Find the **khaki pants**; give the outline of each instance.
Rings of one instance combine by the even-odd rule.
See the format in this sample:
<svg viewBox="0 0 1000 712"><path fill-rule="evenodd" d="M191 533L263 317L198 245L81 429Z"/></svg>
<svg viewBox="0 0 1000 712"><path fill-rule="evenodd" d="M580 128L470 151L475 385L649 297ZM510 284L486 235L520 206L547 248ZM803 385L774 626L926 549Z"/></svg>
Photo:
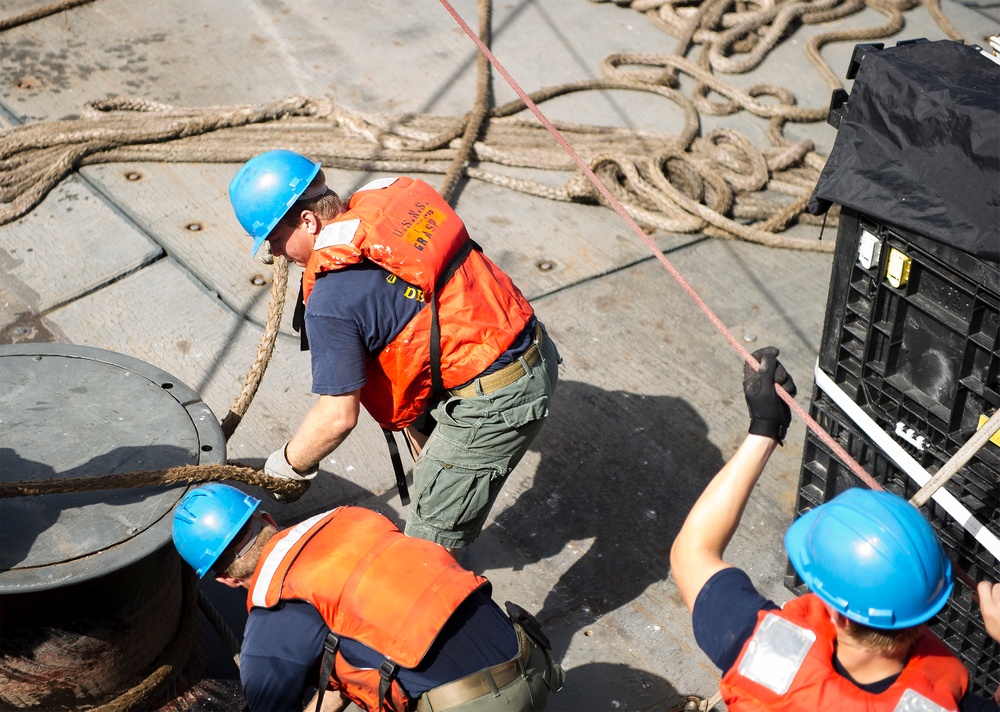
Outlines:
<svg viewBox="0 0 1000 712"><path fill-rule="evenodd" d="M540 359L518 380L491 393L465 398L451 396L440 402L431 413L437 424L414 464L414 494L405 530L407 535L426 539L450 548L459 548L469 545L477 538L498 495L508 476L524 455L540 431L548 410L549 399L557 384L559 356L555 345L541 327L542 337L539 342Z"/></svg>

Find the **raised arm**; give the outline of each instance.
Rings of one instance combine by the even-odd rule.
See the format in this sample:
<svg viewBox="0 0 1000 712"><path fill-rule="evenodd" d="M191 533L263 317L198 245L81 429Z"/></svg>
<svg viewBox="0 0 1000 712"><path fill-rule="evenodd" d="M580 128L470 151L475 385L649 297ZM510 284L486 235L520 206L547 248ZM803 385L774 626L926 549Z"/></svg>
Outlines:
<svg viewBox="0 0 1000 712"><path fill-rule="evenodd" d="M780 386L794 397L796 391L794 383L777 359L779 351L771 346L753 353L761 366L758 372L746 365L744 371L744 391L751 419L748 435L737 451L712 480L692 508L672 545L670 559L672 572L683 599L689 610L693 610L695 601L704 584L717 572L730 566L722 557L739 524L746 504L776 445L782 441L790 421L789 407L778 397L775 387Z"/></svg>

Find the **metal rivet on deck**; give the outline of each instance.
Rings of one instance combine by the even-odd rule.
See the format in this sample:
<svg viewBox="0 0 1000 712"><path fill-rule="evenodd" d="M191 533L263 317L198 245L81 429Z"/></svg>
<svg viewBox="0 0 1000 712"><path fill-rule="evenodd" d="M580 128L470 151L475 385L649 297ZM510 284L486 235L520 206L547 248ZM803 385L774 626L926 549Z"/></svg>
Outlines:
<svg viewBox="0 0 1000 712"><path fill-rule="evenodd" d="M542 260L536 263L536 267L541 271L546 272L553 270L556 266L554 262L549 260Z"/></svg>
<svg viewBox="0 0 1000 712"><path fill-rule="evenodd" d="M124 174L128 181L137 181L142 180L143 176L140 172L136 171L129 171Z"/></svg>
<svg viewBox="0 0 1000 712"><path fill-rule="evenodd" d="M260 274L256 274L251 277L250 282L255 286L264 286L268 284L268 280L264 275Z"/></svg>
<svg viewBox="0 0 1000 712"><path fill-rule="evenodd" d="M186 225L185 228L190 231L195 232L201 231L203 228L203 224L199 222L193 222Z"/></svg>

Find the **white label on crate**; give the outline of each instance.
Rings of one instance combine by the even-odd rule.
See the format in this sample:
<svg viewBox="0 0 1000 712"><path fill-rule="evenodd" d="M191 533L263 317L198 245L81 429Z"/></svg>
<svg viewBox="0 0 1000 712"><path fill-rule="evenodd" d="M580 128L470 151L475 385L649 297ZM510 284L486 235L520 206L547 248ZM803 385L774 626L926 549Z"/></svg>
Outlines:
<svg viewBox="0 0 1000 712"><path fill-rule="evenodd" d="M916 432L914 428L906 428L905 424L901 421L896 423L895 434L903 439L915 447L919 450L923 450L926 439L924 435L916 435Z"/></svg>
<svg viewBox="0 0 1000 712"><path fill-rule="evenodd" d="M881 249L881 243L877 236L867 230L863 229L859 240L858 253L858 262L864 268L869 270L878 263Z"/></svg>

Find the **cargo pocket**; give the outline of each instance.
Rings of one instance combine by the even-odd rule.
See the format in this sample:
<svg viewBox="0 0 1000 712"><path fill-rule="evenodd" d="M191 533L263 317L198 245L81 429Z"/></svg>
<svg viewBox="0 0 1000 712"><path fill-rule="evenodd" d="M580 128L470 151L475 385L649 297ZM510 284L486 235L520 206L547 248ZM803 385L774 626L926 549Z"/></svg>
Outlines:
<svg viewBox="0 0 1000 712"><path fill-rule="evenodd" d="M471 467L455 463L435 461L433 477L426 487L421 491L416 502L416 513L419 519L439 529L446 530L462 529L485 516L484 510L490 505L490 484L492 480L505 474L497 462Z"/></svg>
<svg viewBox="0 0 1000 712"><path fill-rule="evenodd" d="M501 416L508 426L516 429L547 416L547 412L548 396L542 396L529 403L515 406L504 409L500 411Z"/></svg>

